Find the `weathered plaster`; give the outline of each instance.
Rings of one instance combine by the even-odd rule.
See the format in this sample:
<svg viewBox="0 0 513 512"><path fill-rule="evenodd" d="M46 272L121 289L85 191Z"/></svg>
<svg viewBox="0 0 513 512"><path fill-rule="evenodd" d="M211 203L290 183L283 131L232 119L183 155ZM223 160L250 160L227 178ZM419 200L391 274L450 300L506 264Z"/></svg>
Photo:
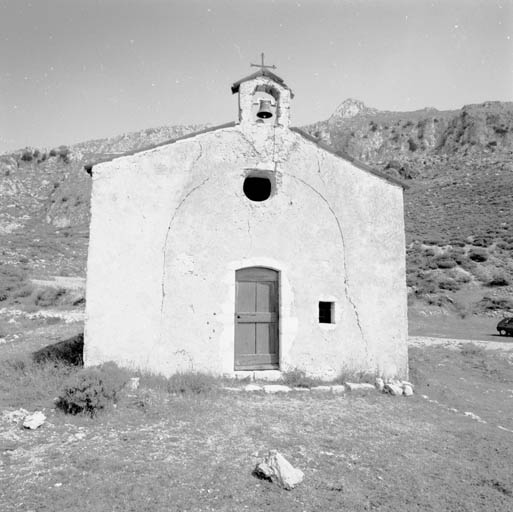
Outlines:
<svg viewBox="0 0 513 512"><path fill-rule="evenodd" d="M387 376L407 376L405 255L402 189L330 153L283 125L255 124L241 118L240 124L97 165L93 174L91 237L88 265L85 361L88 366L113 359L121 364L167 374L189 370L234 376L235 271L243 267L264 266L279 271L279 294L280 370L299 368L312 375L331 378L343 371L371 371ZM270 175L275 190L266 202L251 202L242 191L243 179L249 174ZM335 301L335 324L318 324L318 301ZM241 84L241 92L253 89L252 81Z"/></svg>

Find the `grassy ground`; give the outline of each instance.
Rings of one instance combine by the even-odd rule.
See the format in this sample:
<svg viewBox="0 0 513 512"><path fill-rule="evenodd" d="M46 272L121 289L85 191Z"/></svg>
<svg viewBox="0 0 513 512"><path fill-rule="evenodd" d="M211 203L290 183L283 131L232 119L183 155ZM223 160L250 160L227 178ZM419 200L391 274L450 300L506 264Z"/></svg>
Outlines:
<svg viewBox="0 0 513 512"><path fill-rule="evenodd" d="M482 350L469 345L460 350L430 347L410 349L411 377L417 383L415 396L398 398L377 394L338 396L308 392L285 395L244 394L206 388L202 393L171 394L154 380L143 380L140 389L111 409L94 418L68 416L54 409L53 401L67 375L78 370L62 362L31 363L30 352L39 347L33 339L17 344L26 348L0 358L0 411L23 407L31 411L44 408L49 420L39 429L31 432L5 420L0 420L0 501L3 511L114 511L287 510L307 511L348 510L419 511L505 511L513 508L513 365L506 354ZM257 459L274 447L305 473L305 481L293 491L284 491L251 475ZM53 335L71 330L68 324L54 324ZM0 346L0 353L7 351L7 345Z"/></svg>

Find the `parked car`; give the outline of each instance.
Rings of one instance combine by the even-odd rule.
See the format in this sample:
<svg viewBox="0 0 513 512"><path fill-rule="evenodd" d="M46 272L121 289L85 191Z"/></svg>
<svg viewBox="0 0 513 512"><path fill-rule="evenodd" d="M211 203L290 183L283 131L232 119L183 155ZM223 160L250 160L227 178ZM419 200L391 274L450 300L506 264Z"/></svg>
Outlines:
<svg viewBox="0 0 513 512"><path fill-rule="evenodd" d="M508 318L503 318L497 325L497 330L501 336L505 336L508 335L513 336L513 317L506 317Z"/></svg>

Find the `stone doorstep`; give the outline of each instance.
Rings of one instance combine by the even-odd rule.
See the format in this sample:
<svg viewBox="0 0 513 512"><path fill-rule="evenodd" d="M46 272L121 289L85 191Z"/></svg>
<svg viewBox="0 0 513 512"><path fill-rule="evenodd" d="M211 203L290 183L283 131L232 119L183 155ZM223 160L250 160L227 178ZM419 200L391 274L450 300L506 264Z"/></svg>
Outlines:
<svg viewBox="0 0 513 512"><path fill-rule="evenodd" d="M249 384L243 387L224 386L222 389L233 392L245 391L246 392L263 392L267 394L298 392L324 392L336 394L344 394L346 389L344 385L334 385L330 386L326 385L316 386L311 388L297 387L290 387L285 385L279 384L257 385L259 384Z"/></svg>
<svg viewBox="0 0 513 512"><path fill-rule="evenodd" d="M409 396L413 395L413 385L406 381L403 381L397 385L391 383L387 383L382 390L377 389L373 384L367 383L348 383L337 385L320 385L309 388L301 387L292 387L281 384L266 384L262 385L256 384L248 384L243 387L225 386L221 389L232 392L262 392L269 394L296 392L312 392L319 393L321 392L335 394L343 394L349 391L353 392L358 391L380 391L383 393L389 393L393 395L402 395Z"/></svg>

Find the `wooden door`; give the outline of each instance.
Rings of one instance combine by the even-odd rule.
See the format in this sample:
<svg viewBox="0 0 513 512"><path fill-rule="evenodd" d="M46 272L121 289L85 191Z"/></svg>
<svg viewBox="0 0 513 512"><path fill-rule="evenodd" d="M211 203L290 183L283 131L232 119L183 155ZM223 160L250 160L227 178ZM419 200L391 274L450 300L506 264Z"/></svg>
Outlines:
<svg viewBox="0 0 513 512"><path fill-rule="evenodd" d="M274 369L279 367L278 313L279 309L278 288L278 272L273 270L261 267L252 267L236 271L235 341L235 370L247 370Z"/></svg>

